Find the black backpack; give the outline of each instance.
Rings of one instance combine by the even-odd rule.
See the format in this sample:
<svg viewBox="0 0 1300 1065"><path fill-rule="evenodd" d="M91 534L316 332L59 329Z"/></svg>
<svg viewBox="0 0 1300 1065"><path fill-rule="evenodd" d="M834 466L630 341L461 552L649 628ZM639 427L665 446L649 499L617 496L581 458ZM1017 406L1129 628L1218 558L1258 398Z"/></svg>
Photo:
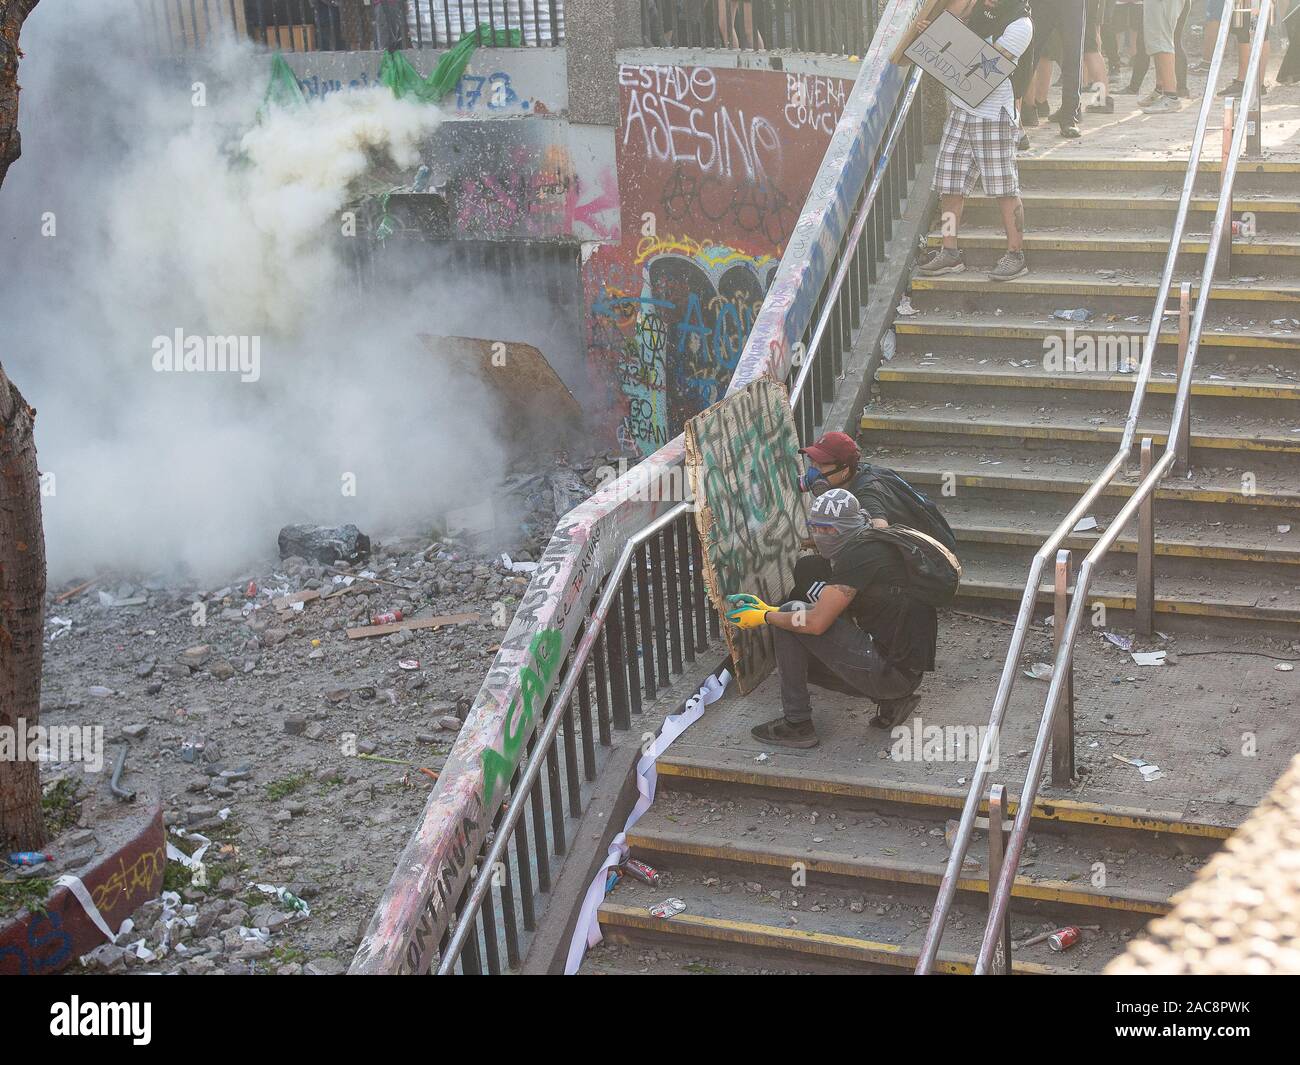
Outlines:
<svg viewBox="0 0 1300 1065"><path fill-rule="evenodd" d="M868 539L891 544L899 551L909 582L907 588L898 590L915 601L931 607L945 607L952 603L956 595L962 574L962 567L956 556L944 545L925 533L905 526L891 524L888 528L872 529L867 534Z"/></svg>
<svg viewBox="0 0 1300 1065"><path fill-rule="evenodd" d="M958 549L956 539L948 523L935 504L893 470L862 462L853 481L847 486L870 516L880 516L880 510L891 526L897 525L921 532L940 543L952 554Z"/></svg>

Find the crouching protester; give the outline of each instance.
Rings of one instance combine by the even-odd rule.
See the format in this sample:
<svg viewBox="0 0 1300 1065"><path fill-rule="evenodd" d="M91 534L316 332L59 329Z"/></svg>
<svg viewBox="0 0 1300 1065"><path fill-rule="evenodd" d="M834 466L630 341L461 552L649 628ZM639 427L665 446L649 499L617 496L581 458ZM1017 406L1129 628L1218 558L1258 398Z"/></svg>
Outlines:
<svg viewBox="0 0 1300 1065"><path fill-rule="evenodd" d="M825 580L814 603L794 599L778 609L747 593L728 595L728 621L744 629L765 625L772 628L784 716L751 729L754 737L768 744L809 749L819 742L812 720L809 684L872 699L879 711L871 723L886 730L906 719L921 700L916 693L925 672L934 671L937 628L936 602L952 599L961 568L948 549L923 533L900 527L874 528L852 492L832 487L812 501L808 525L817 555L800 560L795 573L799 587L815 587Z"/></svg>

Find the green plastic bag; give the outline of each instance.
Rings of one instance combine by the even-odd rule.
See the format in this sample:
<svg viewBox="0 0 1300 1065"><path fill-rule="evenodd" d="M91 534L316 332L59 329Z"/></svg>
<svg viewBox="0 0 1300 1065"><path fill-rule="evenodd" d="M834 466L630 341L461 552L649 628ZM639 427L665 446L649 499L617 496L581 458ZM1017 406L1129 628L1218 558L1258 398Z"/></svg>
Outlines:
<svg viewBox="0 0 1300 1065"><path fill-rule="evenodd" d="M393 51L386 53L381 63L380 81L391 89L398 98L412 96L421 102L437 103L455 88L480 40L492 46L501 47L520 46L522 38L520 30L492 30L490 26L482 25L478 30L466 33L440 60L427 79L421 77L403 53Z"/></svg>
<svg viewBox="0 0 1300 1065"><path fill-rule="evenodd" d="M295 73L281 54L277 52L273 58L270 80L261 106L258 111L258 121L263 118L271 106L282 107L305 107L306 99Z"/></svg>

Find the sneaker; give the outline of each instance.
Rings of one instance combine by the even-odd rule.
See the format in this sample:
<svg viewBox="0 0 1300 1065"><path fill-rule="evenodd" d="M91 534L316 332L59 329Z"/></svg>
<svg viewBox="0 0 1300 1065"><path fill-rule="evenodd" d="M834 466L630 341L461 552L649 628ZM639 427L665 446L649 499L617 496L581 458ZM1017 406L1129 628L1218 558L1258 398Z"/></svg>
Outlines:
<svg viewBox="0 0 1300 1065"><path fill-rule="evenodd" d="M1244 83L1238 80L1233 80L1226 88L1219 92L1218 96L1231 96L1240 97L1244 91Z"/></svg>
<svg viewBox="0 0 1300 1065"><path fill-rule="evenodd" d="M751 735L763 743L799 749L809 749L817 746L819 742L812 721L793 723L782 717L751 728Z"/></svg>
<svg viewBox="0 0 1300 1065"><path fill-rule="evenodd" d="M1115 105L1113 97L1107 97L1104 103L1095 103L1087 105L1086 110L1087 113L1092 113L1113 114L1115 110Z"/></svg>
<svg viewBox="0 0 1300 1065"><path fill-rule="evenodd" d="M1010 281L1025 275L1029 272L1023 252L1015 252L1007 251L998 262L989 275L990 279L998 281Z"/></svg>
<svg viewBox="0 0 1300 1065"><path fill-rule="evenodd" d="M1039 118L1036 106L1030 105L1022 108L1021 123L1022 127L1037 127L1039 124Z"/></svg>
<svg viewBox="0 0 1300 1065"><path fill-rule="evenodd" d="M963 253L956 249L941 248L936 254L918 268L918 273L925 276L938 276L944 274L964 272L965 267Z"/></svg>
<svg viewBox="0 0 1300 1065"><path fill-rule="evenodd" d="M1077 138L1081 137L1081 132L1080 127L1076 124L1060 126L1060 136L1066 138Z"/></svg>
<svg viewBox="0 0 1300 1065"><path fill-rule="evenodd" d="M1040 119L1049 120L1052 112L1050 104L1045 100L1037 105L1038 112Z"/></svg>
<svg viewBox="0 0 1300 1065"><path fill-rule="evenodd" d="M898 699L877 702L878 714L868 722L874 727L884 729L892 728L900 724L908 718L920 701L920 696L915 694Z"/></svg>
<svg viewBox="0 0 1300 1065"><path fill-rule="evenodd" d="M1180 111L1183 107L1183 101L1175 95L1161 94L1159 98L1150 104L1141 108L1143 113L1148 114L1170 113Z"/></svg>
<svg viewBox="0 0 1300 1065"><path fill-rule="evenodd" d="M1140 96L1136 103L1139 108L1144 108L1158 101L1164 95L1158 88L1153 90L1145 96Z"/></svg>
<svg viewBox="0 0 1300 1065"><path fill-rule="evenodd" d="M1027 134L1021 129L1017 146L1017 150L1022 152L1030 150L1031 144Z"/></svg>

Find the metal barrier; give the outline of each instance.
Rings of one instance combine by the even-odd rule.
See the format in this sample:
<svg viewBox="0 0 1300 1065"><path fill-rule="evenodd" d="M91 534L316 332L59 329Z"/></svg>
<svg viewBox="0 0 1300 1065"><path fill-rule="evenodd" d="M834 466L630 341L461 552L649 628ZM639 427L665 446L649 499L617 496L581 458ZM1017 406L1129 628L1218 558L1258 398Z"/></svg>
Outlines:
<svg viewBox="0 0 1300 1065"><path fill-rule="evenodd" d="M719 624L702 591L699 546L684 482L684 445L679 436L564 517L548 547L417 827L400 858L351 967L352 973L495 972L517 964L525 947L521 933L536 927L538 900L552 885L553 860L569 846L566 820L581 812L584 788L617 729L626 728L669 679L684 672ZM917 80L889 63L889 55L919 7L919 0L893 0L887 7L787 249L738 362L730 387L734 391L765 372L794 383L802 433L819 421L874 279L874 270L920 161L921 125Z"/></svg>
<svg viewBox="0 0 1300 1065"><path fill-rule="evenodd" d="M1028 832L1049 746L1053 752L1053 784L1067 784L1073 773L1072 680L1073 652L1095 567L1136 513L1139 517L1138 627L1149 634L1154 610L1154 495L1157 485L1176 464L1188 462L1189 395L1200 335L1221 244L1231 237L1232 188L1247 123L1239 123L1225 145L1218 203L1201 276L1195 312L1188 321L1189 284L1180 286L1179 373L1178 386L1165 453L1155 462L1151 438L1141 440L1141 481L1081 564L1067 614L1069 551L1057 554L1055 601L1056 650L1050 683L1013 825L998 871L990 870L990 909L975 972L988 974L1004 937L1010 896ZM999 736L1038 593L1043 566L1125 464L1130 455L1169 295L1230 24L1227 18L1221 22L1195 130L1184 184L1120 449L1103 472L1035 555L996 693L989 729L972 781L920 953L916 973L927 974L935 960L988 781L990 760ZM1259 63L1272 0L1261 0L1242 95L1257 102L1260 75Z"/></svg>
<svg viewBox="0 0 1300 1065"><path fill-rule="evenodd" d="M751 50L790 50L837 55L863 55L877 27L877 0L759 0L755 3L739 3L735 0L641 0L643 43L649 46L732 48Z"/></svg>
<svg viewBox="0 0 1300 1065"><path fill-rule="evenodd" d="M156 52L173 53L198 49L221 35L232 34L284 52L382 50L392 48L449 48L466 33L477 33L479 47L492 47L497 33L518 32L522 46L554 47L564 43L564 0L305 0L136 0L145 40Z"/></svg>

